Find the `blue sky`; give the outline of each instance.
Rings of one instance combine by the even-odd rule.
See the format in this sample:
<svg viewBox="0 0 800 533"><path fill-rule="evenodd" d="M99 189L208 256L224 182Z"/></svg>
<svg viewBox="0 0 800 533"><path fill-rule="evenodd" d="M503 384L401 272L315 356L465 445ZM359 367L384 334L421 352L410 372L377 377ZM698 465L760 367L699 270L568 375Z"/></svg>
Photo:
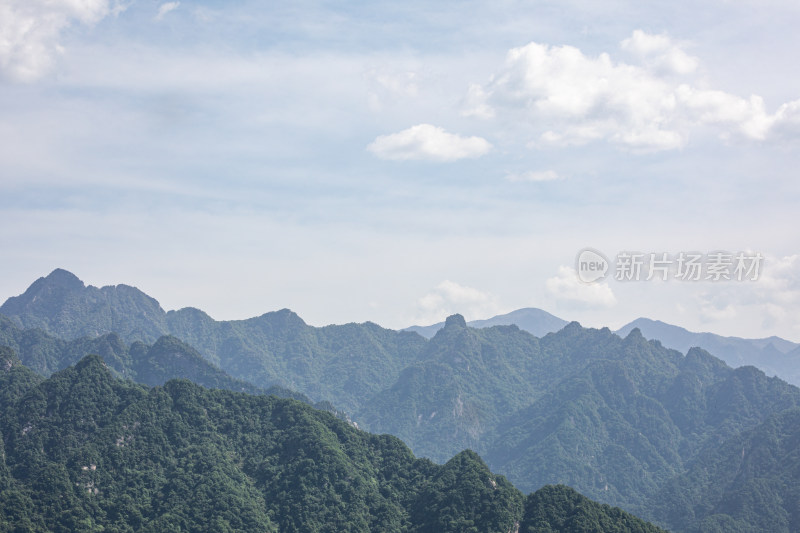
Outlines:
<svg viewBox="0 0 800 533"><path fill-rule="evenodd" d="M0 5L0 233L0 300L23 291L34 279L62 266L92 285L127 283L156 297L165 309L197 306L219 319L243 318L289 306L313 325L371 320L390 328L429 323L459 311L472 320L531 305L588 325L617 327L642 315L694 329L744 336L778 335L800 342L800 258L798 148L800 134L799 5L789 1L627 2L294 2L290 3L132 0L1 0ZM646 281L581 283L574 272L576 254L589 246L613 258L620 252L665 253L731 251L763 254L764 264L758 281Z"/></svg>

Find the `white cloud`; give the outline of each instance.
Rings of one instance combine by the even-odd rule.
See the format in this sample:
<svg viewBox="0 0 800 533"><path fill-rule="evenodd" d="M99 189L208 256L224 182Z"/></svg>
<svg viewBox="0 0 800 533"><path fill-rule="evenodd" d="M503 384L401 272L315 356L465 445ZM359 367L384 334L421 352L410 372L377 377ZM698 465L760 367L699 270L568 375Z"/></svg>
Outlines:
<svg viewBox="0 0 800 533"><path fill-rule="evenodd" d="M775 114L770 133L774 137L788 140L800 138L800 100L796 100L782 105Z"/></svg>
<svg viewBox="0 0 800 533"><path fill-rule="evenodd" d="M563 179L556 171L550 170L544 171L532 171L520 173L513 173L506 175L506 180L513 182L534 182L551 181Z"/></svg>
<svg viewBox="0 0 800 533"><path fill-rule="evenodd" d="M580 282L574 268L560 265L557 276L546 279L545 285L547 292L559 301L575 307L584 308L610 307L615 305L617 301L613 292L607 283L594 283L588 284Z"/></svg>
<svg viewBox="0 0 800 533"><path fill-rule="evenodd" d="M800 100L783 105L772 116L767 112L762 98L754 94L746 99L723 91L695 87L687 76L697 69L698 60L687 54L666 35L651 35L637 29L631 37L622 41L621 47L637 60L638 64L615 62L606 52L592 58L573 46L549 46L535 42L509 51L504 66L483 86L471 86L466 97L464 114L486 119L499 118L507 121L522 122L530 129L534 139L528 146L554 145L559 146L577 145L595 141L606 141L629 149L649 151L678 149L687 144L691 129L704 125L717 126L723 138L735 133L752 140L767 140L772 132L795 137L800 130Z"/></svg>
<svg viewBox="0 0 800 533"><path fill-rule="evenodd" d="M745 136L754 139L761 140L765 138L775 119L766 113L764 103L761 97L754 95L747 100L718 90L699 90L686 85L680 85L676 90L676 94L681 104L701 123L727 125L739 130Z"/></svg>
<svg viewBox="0 0 800 533"><path fill-rule="evenodd" d="M651 69L666 73L681 74L689 74L695 71L699 64L698 59L686 53L665 34L652 35L636 29L630 38L621 41L621 48L642 62Z"/></svg>
<svg viewBox="0 0 800 533"><path fill-rule="evenodd" d="M418 315L415 323L422 324L429 324L441 321L451 314L458 313L463 315L469 320L490 317L500 313L501 309L495 296L471 287L461 285L446 279L417 301Z"/></svg>
<svg viewBox="0 0 800 533"><path fill-rule="evenodd" d="M483 138L474 136L466 137L446 132L443 128L427 124L420 124L396 133L377 137L367 148L371 152L379 158L394 160L419 160L452 161L467 158L476 158L484 155L492 149L492 145Z"/></svg>
<svg viewBox="0 0 800 533"><path fill-rule="evenodd" d="M124 9L116 3L112 6L110 0L5 0L0 5L0 71L10 78L18 81L31 82L45 74L52 66L56 57L65 51L58 41L62 32L76 22L86 25L93 25L112 13L116 13Z"/></svg>
<svg viewBox="0 0 800 533"><path fill-rule="evenodd" d="M165 15L172 11L176 10L180 5L179 0L174 2L167 2L160 5L155 20L159 21L163 19Z"/></svg>
<svg viewBox="0 0 800 533"><path fill-rule="evenodd" d="M507 111L514 116L524 117L535 126L543 125L547 128L539 138L544 143L562 145L579 144L602 139L629 146L659 149L669 149L681 146L685 141L685 135L671 124L676 104L670 85L641 68L623 64L614 64L606 53L594 58L585 56L579 49L569 46L552 47L536 43L509 50L504 68L483 90L486 100L482 103L475 97L473 104L479 109L483 106L482 115L491 115L486 106L492 106L492 112ZM481 94L476 90L472 90L474 95Z"/></svg>

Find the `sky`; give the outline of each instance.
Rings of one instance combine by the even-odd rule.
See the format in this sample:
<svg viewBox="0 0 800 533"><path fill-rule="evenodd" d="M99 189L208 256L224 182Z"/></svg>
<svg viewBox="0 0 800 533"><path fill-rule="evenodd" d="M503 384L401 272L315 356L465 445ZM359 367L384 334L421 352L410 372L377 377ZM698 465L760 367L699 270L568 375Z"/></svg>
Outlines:
<svg viewBox="0 0 800 533"><path fill-rule="evenodd" d="M288 307L312 325L370 321L392 328L434 323L455 312L476 320L524 307L537 307L587 326L618 328L641 315L700 331L748 337L779 336L800 342L800 150L799 3L787 0L603 1L279 2L192 0L0 0L0 301L23 292L36 278L63 267L93 286L132 284L159 300L165 310L196 306L217 319L240 319ZM606 275L589 283L579 275L578 254L588 247L606 262ZM701 266L697 276L685 276L682 260L693 255ZM639 274L625 267L639 262Z"/></svg>

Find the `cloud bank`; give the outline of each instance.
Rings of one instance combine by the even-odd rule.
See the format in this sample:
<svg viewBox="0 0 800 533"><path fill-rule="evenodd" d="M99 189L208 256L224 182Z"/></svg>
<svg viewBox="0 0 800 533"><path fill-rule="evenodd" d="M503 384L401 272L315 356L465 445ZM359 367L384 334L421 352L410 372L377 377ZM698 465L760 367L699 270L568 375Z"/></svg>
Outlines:
<svg viewBox="0 0 800 533"><path fill-rule="evenodd" d="M75 23L92 26L110 14L119 12L125 8L106 0L4 0L0 5L0 71L6 77L15 81L32 82L44 75L52 66L57 56L64 53L64 49L59 43L62 32Z"/></svg>
<svg viewBox="0 0 800 533"><path fill-rule="evenodd" d="M701 88L691 76L697 70L699 62L666 35L653 35L637 30L619 46L636 62L628 63L613 60L607 52L593 58L572 46L551 46L534 42L509 50L504 65L483 85L472 85L468 92L464 114L485 119L498 119L525 123L532 131L532 146L559 146L580 145L595 141L605 141L627 149L646 151L674 150L685 146L692 130L702 126L714 126L722 137L737 135L746 139L760 141L798 133L800 99L784 104L771 114L767 112L763 99L756 95L745 98L720 90Z"/></svg>

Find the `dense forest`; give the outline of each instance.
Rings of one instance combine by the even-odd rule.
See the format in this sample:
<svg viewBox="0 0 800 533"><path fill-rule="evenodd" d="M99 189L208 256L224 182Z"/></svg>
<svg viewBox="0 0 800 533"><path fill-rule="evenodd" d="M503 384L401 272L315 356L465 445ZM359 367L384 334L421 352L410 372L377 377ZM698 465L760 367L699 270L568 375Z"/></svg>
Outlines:
<svg viewBox="0 0 800 533"><path fill-rule="evenodd" d="M606 532L656 532L660 530L622 511L592 502L564 487L548 487L525 497L502 476L492 474L477 454L464 450L441 466L415 456L397 437L368 434L327 413L292 399L207 389L182 379L151 388L115 377L99 356L89 355L75 365L44 379L22 365L11 349L0 348L0 430L3 446L0 467L0 531L255 531L306 531L505 532L513 531Z"/></svg>

